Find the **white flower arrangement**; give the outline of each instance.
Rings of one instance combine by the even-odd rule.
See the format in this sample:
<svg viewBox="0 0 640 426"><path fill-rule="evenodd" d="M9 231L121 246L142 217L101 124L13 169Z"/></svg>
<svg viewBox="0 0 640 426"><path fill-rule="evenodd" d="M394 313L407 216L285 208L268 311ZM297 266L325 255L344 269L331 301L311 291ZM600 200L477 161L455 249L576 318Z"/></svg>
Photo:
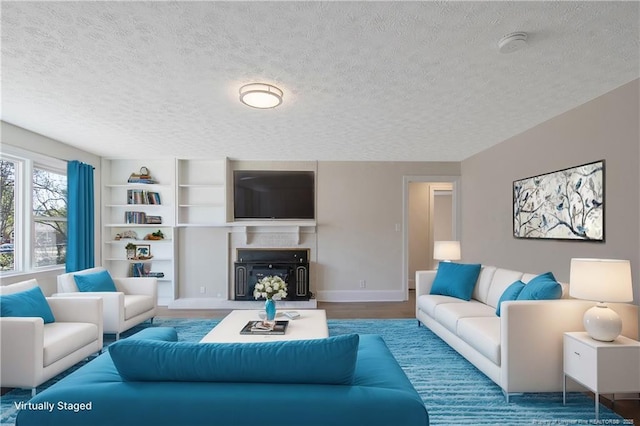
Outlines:
<svg viewBox="0 0 640 426"><path fill-rule="evenodd" d="M270 299L279 300L287 296L287 284L278 276L265 276L255 285L253 294L255 299L263 298Z"/></svg>

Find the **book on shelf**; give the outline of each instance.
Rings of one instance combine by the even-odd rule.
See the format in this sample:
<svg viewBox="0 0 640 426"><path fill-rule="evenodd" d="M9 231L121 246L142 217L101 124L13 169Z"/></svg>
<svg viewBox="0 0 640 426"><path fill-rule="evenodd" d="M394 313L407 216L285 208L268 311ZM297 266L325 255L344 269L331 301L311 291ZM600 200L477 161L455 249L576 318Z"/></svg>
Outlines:
<svg viewBox="0 0 640 426"><path fill-rule="evenodd" d="M135 262L131 264L130 269L130 276L133 277L145 277L150 272L151 264L149 263L139 262Z"/></svg>
<svg viewBox="0 0 640 426"><path fill-rule="evenodd" d="M127 192L127 204L136 204L157 205L161 204L160 194L158 192L139 189L128 189Z"/></svg>
<svg viewBox="0 0 640 426"><path fill-rule="evenodd" d="M147 216L144 212L134 211L125 211L125 217L124 219L126 224L147 224Z"/></svg>
<svg viewBox="0 0 640 426"><path fill-rule="evenodd" d="M162 224L162 217L160 216L153 216L147 215L146 218L146 223L149 224Z"/></svg>
<svg viewBox="0 0 640 426"><path fill-rule="evenodd" d="M161 272L155 272L151 271L151 263L146 262L135 262L131 264L129 276L134 277L146 277L163 278L165 273Z"/></svg>
<svg viewBox="0 0 640 426"><path fill-rule="evenodd" d="M289 321L287 320L280 320L276 321L272 326L267 325L261 320L251 320L241 329L240 334L247 335L284 335L286 331Z"/></svg>

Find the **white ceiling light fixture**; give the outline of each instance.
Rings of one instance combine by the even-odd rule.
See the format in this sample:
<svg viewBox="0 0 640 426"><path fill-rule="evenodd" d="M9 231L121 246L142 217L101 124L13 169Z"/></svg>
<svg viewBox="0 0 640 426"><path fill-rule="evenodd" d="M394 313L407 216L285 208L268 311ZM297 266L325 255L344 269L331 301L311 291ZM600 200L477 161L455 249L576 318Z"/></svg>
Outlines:
<svg viewBox="0 0 640 426"><path fill-rule="evenodd" d="M523 32L515 32L506 35L502 37L498 43L498 48L501 53L511 53L516 51L524 47L527 43L527 33Z"/></svg>
<svg viewBox="0 0 640 426"><path fill-rule="evenodd" d="M253 108L264 109L274 108L278 106L282 103L283 91L277 87L266 83L252 83L241 86L239 90L241 103Z"/></svg>

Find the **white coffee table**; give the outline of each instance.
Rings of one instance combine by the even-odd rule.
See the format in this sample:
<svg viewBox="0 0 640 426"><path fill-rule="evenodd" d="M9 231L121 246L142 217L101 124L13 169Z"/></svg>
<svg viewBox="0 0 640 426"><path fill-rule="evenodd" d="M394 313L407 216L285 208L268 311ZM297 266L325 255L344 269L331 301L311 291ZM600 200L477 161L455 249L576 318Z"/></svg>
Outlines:
<svg viewBox="0 0 640 426"><path fill-rule="evenodd" d="M325 310L313 309L295 309L301 316L294 320L289 319L280 312L276 320L289 320L289 324L284 335L241 335L240 330L245 326L248 321L261 319L259 314L264 311L256 310L234 310L222 320L206 335L202 339L199 343L215 343L260 342L292 340L304 340L325 338L329 336L326 314Z"/></svg>

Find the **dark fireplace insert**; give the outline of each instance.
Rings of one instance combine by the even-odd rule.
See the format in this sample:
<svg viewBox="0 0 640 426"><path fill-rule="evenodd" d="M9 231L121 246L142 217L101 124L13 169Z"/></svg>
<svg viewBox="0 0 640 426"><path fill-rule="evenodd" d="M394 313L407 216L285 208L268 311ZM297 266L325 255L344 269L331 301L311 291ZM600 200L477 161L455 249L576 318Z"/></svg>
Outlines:
<svg viewBox="0 0 640 426"><path fill-rule="evenodd" d="M311 293L309 289L309 250L291 249L237 249L237 261L234 264L234 300L255 300L253 293L255 284L265 276L280 276L287 285L287 297L282 300L301 301L306 301L310 299Z"/></svg>

